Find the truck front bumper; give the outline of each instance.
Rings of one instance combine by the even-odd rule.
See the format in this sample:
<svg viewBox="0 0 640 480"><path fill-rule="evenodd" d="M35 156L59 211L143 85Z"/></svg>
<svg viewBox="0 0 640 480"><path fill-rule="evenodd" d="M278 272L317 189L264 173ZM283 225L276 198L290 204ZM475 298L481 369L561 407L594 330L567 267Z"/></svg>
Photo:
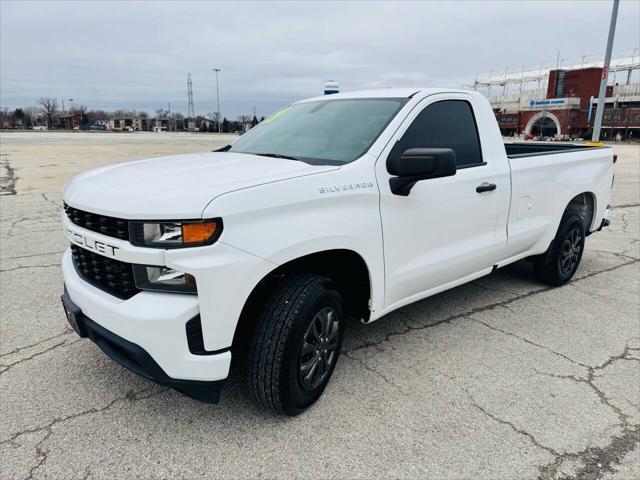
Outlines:
<svg viewBox="0 0 640 480"><path fill-rule="evenodd" d="M228 375L232 355L228 349L209 355L194 355L189 350L185 329L187 322L199 314L198 297L193 295L144 291L127 300L118 299L93 286L80 278L73 265L70 250L66 250L62 260L62 268L65 285L63 300L67 305L64 310L74 309L78 319L78 333L91 339L109 356L134 372L159 383L173 387L197 399L210 402L217 400L222 382Z"/></svg>
<svg viewBox="0 0 640 480"><path fill-rule="evenodd" d="M121 337L101 326L82 313L79 307L73 303L66 290L61 298L68 321L79 336L83 338L87 337L97 344L100 349L113 360L137 374L162 385L169 386L194 399L207 403L218 403L224 380L212 381L182 380L169 377L148 352L141 347Z"/></svg>

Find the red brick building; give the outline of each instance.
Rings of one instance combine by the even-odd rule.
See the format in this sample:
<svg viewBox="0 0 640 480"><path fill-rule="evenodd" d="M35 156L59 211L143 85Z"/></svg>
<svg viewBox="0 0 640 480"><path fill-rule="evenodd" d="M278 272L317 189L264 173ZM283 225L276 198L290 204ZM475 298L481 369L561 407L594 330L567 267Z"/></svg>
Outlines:
<svg viewBox="0 0 640 480"><path fill-rule="evenodd" d="M592 67L577 69L557 69L549 71L546 92L539 90L534 92L534 98L522 91L516 100L512 97L490 97L502 134L508 136L518 134L562 138L588 138L593 126L602 72L602 68ZM607 138L640 138L640 84L627 83L623 85L618 84L607 87L602 128L602 137ZM630 73L626 82L632 77Z"/></svg>
<svg viewBox="0 0 640 480"><path fill-rule="evenodd" d="M79 129L81 126L81 118L80 114L74 113L65 113L63 114L55 115L52 120L54 124L50 126L50 128L61 129Z"/></svg>

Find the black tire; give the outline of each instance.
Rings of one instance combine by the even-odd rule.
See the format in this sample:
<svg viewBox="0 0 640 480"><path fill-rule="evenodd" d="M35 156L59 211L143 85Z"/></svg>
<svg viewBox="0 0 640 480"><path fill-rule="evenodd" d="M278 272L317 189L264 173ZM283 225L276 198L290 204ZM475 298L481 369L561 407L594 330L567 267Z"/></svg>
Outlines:
<svg viewBox="0 0 640 480"><path fill-rule="evenodd" d="M314 403L324 391L337 362L342 344L344 324L341 296L328 279L317 275L300 274L292 277L277 289L265 305L257 321L257 326L249 348L248 363L248 379L251 392L257 402L274 413L291 416L299 414ZM310 361L315 363L314 372L310 372ZM325 324L332 330L323 333ZM309 380L309 373L313 373L313 378ZM318 335L318 324L321 330Z"/></svg>
<svg viewBox="0 0 640 480"><path fill-rule="evenodd" d="M585 237L584 225L579 216L572 214L565 214L562 219L556 235L547 251L543 254L533 257L533 266L537 278L541 281L552 286L560 286L571 280L579 265L584 251Z"/></svg>

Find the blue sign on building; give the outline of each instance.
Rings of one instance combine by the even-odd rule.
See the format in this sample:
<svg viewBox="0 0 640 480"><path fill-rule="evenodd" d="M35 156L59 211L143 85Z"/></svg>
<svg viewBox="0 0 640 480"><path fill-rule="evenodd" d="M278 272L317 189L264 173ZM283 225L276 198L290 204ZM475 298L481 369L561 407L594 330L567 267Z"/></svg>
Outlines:
<svg viewBox="0 0 640 480"><path fill-rule="evenodd" d="M531 107L536 106L544 106L551 105L556 106L565 104L565 99L545 99L541 100L530 100L529 104Z"/></svg>

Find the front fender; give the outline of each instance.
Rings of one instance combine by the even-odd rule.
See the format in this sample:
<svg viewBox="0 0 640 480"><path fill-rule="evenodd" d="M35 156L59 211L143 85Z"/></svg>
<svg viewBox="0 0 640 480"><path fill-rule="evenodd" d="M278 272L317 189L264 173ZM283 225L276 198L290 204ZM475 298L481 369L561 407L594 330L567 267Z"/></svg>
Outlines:
<svg viewBox="0 0 640 480"><path fill-rule="evenodd" d="M222 217L225 225L220 241L277 265L317 252L338 249L352 250L363 258L370 272L372 301L372 312L382 309L384 285L384 271L382 233L379 211L379 193L370 162L363 158L338 170L284 181L273 184L260 185L241 191L227 193L215 199L204 212L204 217Z"/></svg>

